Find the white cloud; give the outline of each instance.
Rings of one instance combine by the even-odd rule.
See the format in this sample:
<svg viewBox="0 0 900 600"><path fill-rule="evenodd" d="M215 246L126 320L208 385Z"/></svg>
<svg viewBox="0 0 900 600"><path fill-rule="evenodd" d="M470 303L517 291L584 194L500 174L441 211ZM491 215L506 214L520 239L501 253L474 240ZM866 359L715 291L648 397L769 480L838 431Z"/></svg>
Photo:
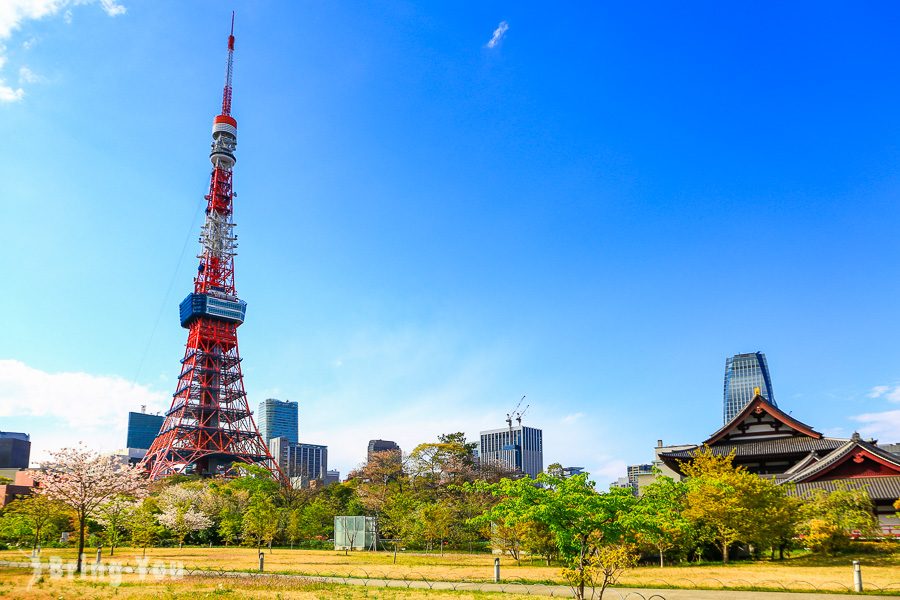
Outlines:
<svg viewBox="0 0 900 600"><path fill-rule="evenodd" d="M72 23L72 7L91 4L99 4L100 8L109 16L117 16L125 13L127 9L115 0L0 0L0 40L8 39L27 22L37 20L56 15L64 10L63 18L66 23ZM21 88L14 88L7 85L0 78L0 103L14 102L22 99L26 92ZM7 61L6 47L0 43L0 71ZM33 37L22 43L22 48L27 50L36 42ZM20 69L20 82L35 83L27 79Z"/></svg>
<svg viewBox="0 0 900 600"><path fill-rule="evenodd" d="M509 28L509 24L505 21L501 21L496 29L495 29L491 38L486 45L487 48L493 48L497 46L500 42Z"/></svg>
<svg viewBox="0 0 900 600"><path fill-rule="evenodd" d="M24 90L21 88L14 88L6 85L4 80L0 78L0 103L6 103L20 101L24 96Z"/></svg>
<svg viewBox="0 0 900 600"><path fill-rule="evenodd" d="M891 386L887 385L880 385L872 388L867 395L870 398L882 398L892 402L900 402L900 385L895 385Z"/></svg>
<svg viewBox="0 0 900 600"><path fill-rule="evenodd" d="M105 11L107 15L111 17L121 15L126 13L126 8L118 3L116 0L100 0L101 8Z"/></svg>
<svg viewBox="0 0 900 600"><path fill-rule="evenodd" d="M867 413L851 417L852 420L862 424L859 429L859 433L865 436L872 436L884 442L900 442L900 410Z"/></svg>
<svg viewBox="0 0 900 600"><path fill-rule="evenodd" d="M9 38L13 31L17 30L27 21L40 19L58 14L61 10L66 9L67 18L71 19L71 7L99 3L100 7L108 16L117 16L125 13L127 9L115 0L66 0L3 0L0 4L0 39Z"/></svg>
<svg viewBox="0 0 900 600"><path fill-rule="evenodd" d="M128 411L137 411L142 404L151 412L168 409L169 403L167 394L136 385L118 376L102 376L79 372L48 373L15 360L0 360L0 417L24 418L34 425L32 432L32 461L42 460L48 451L83 441L96 450L112 450L124 446Z"/></svg>

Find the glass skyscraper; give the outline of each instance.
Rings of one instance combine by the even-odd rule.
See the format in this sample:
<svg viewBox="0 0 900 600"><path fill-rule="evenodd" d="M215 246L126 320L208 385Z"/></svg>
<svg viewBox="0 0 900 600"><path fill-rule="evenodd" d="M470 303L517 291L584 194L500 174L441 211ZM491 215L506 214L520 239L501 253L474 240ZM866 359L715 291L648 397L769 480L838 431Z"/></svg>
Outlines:
<svg viewBox="0 0 900 600"><path fill-rule="evenodd" d="M156 415L143 413L129 412L128 416L126 448L149 449L153 441L159 433L164 421L165 417L161 415Z"/></svg>
<svg viewBox="0 0 900 600"><path fill-rule="evenodd" d="M760 395L776 406L770 375L765 354L758 352L738 354L726 359L723 412L724 422L727 423L735 416L751 401L755 394L755 388L760 388Z"/></svg>
<svg viewBox="0 0 900 600"><path fill-rule="evenodd" d="M298 403L293 401L285 401L269 398L260 402L256 421L263 440L268 444L269 440L274 438L283 437L294 444L298 444Z"/></svg>

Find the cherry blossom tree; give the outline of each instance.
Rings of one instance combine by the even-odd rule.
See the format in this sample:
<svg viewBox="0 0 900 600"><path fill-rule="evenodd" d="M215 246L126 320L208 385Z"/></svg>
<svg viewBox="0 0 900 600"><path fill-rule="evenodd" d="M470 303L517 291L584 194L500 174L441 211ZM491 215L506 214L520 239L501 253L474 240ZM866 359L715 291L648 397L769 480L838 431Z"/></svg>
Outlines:
<svg viewBox="0 0 900 600"><path fill-rule="evenodd" d="M201 503L204 499L204 489L187 484L168 486L161 492L157 500L162 513L157 517L160 524L173 532L179 541L179 548L183 545L185 537L190 533L208 528L213 524L211 519L200 508Z"/></svg>
<svg viewBox="0 0 900 600"><path fill-rule="evenodd" d="M51 460L42 464L35 476L38 492L71 508L75 515L78 526L78 550L76 572L80 573L82 569L86 520L97 512L100 506L118 495L141 497L146 494L146 482L141 471L134 467L122 464L118 459L110 456L103 456L80 445L76 448L66 448L50 453Z"/></svg>

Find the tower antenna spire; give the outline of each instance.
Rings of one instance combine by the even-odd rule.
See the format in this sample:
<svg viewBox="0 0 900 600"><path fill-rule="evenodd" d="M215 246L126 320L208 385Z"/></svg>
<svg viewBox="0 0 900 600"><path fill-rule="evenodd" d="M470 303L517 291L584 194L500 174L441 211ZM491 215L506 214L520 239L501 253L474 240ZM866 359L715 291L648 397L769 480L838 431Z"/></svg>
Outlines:
<svg viewBox="0 0 900 600"><path fill-rule="evenodd" d="M232 87L233 59L235 37L234 36L234 22L235 14L233 10L232 17L230 34L228 38L228 47L224 91L223 89L222 115L231 116Z"/></svg>

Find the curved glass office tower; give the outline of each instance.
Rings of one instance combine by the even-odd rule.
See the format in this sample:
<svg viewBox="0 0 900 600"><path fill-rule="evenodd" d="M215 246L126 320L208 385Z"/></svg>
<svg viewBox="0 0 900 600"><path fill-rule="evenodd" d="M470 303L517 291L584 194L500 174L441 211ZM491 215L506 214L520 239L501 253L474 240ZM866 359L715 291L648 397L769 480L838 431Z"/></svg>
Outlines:
<svg viewBox="0 0 900 600"><path fill-rule="evenodd" d="M772 405L777 406L775 400L765 354L758 352L753 353L738 354L726 359L726 365L724 383L724 408L723 412L724 422L727 423L740 412L742 408L752 400L755 388L760 388L760 394L769 401Z"/></svg>

